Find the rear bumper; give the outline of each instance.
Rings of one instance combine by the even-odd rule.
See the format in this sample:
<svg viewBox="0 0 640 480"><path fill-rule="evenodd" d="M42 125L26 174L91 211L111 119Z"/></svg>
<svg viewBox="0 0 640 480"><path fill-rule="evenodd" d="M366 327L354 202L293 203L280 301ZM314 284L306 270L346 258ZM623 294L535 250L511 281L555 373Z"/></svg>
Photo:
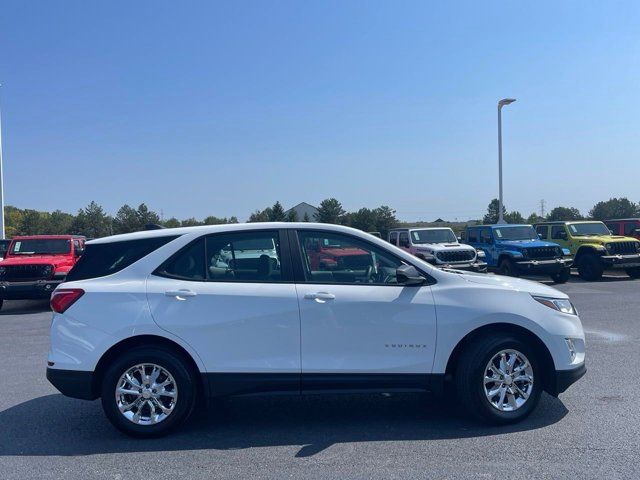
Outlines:
<svg viewBox="0 0 640 480"><path fill-rule="evenodd" d="M572 264L572 258L568 257L561 258L563 259L541 260L528 260L516 261L515 264L517 266L519 273L523 274L544 275L554 274L566 268L569 268Z"/></svg>
<svg viewBox="0 0 640 480"><path fill-rule="evenodd" d="M69 397L88 400L93 400L98 398L93 389L93 372L89 371L63 370L61 369L47 368L46 378L50 383L64 395Z"/></svg>
<svg viewBox="0 0 640 480"><path fill-rule="evenodd" d="M565 391L574 383L586 374L586 364L582 363L579 367L568 370L556 370L555 375L555 384L551 386L552 391L548 392L553 395L556 396Z"/></svg>
<svg viewBox="0 0 640 480"><path fill-rule="evenodd" d="M0 282L0 299L15 300L40 299L49 298L54 289L60 284L63 283L64 279L57 280L42 280L31 282Z"/></svg>
<svg viewBox="0 0 640 480"><path fill-rule="evenodd" d="M627 255L605 255L601 257L603 262L607 268L625 268L640 267L640 254L631 254Z"/></svg>

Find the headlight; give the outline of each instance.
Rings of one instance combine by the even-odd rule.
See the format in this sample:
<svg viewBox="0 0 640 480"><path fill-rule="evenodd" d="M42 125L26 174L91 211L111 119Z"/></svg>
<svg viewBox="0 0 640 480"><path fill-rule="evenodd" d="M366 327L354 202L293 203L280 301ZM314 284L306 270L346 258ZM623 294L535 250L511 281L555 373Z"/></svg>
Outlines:
<svg viewBox="0 0 640 480"><path fill-rule="evenodd" d="M609 254L610 253L611 253L613 246L611 243L607 243L606 245L605 243L605 248Z"/></svg>
<svg viewBox="0 0 640 480"><path fill-rule="evenodd" d="M43 269L43 276L50 276L53 272L53 267L50 265L46 265Z"/></svg>
<svg viewBox="0 0 640 480"><path fill-rule="evenodd" d="M640 252L640 242L636 242L636 251Z"/></svg>
<svg viewBox="0 0 640 480"><path fill-rule="evenodd" d="M577 311L572 304L568 299L558 299L546 297L534 296L532 297L540 303L548 307L558 311L566 314L577 315Z"/></svg>
<svg viewBox="0 0 640 480"><path fill-rule="evenodd" d="M483 250L479 249L475 252L477 252L477 257L480 258L485 258L486 256L485 252Z"/></svg>

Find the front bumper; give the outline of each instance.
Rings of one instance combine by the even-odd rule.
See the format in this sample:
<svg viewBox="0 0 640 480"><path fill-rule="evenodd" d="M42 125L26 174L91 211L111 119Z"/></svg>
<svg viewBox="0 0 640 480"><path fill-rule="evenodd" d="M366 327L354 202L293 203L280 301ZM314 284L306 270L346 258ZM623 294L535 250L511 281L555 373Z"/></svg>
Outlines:
<svg viewBox="0 0 640 480"><path fill-rule="evenodd" d="M515 263L520 274L546 275L558 273L560 271L565 268L569 268L572 264L573 260L570 256L561 258L548 260L524 260L516 261Z"/></svg>
<svg viewBox="0 0 640 480"><path fill-rule="evenodd" d="M50 368L47 368L46 379L64 395L69 397L87 400L93 400L99 397L94 393L93 382L93 372L89 371L66 370Z"/></svg>
<svg viewBox="0 0 640 480"><path fill-rule="evenodd" d="M626 255L606 255L600 256L603 262L607 268L627 268L640 267L640 254L630 254Z"/></svg>
<svg viewBox="0 0 640 480"><path fill-rule="evenodd" d="M487 273L487 262L477 261L476 262L458 263L452 263L448 264L444 263L434 263L435 267L444 268L483 273Z"/></svg>
<svg viewBox="0 0 640 480"><path fill-rule="evenodd" d="M573 369L567 370L556 370L555 375L555 381L551 388L550 394L556 396L565 391L574 383L586 374L586 365L583 361L581 365Z"/></svg>
<svg viewBox="0 0 640 480"><path fill-rule="evenodd" d="M40 299L49 298L54 289L60 284L63 283L64 279L53 279L49 280L42 280L27 282L0 282L0 299L13 300Z"/></svg>

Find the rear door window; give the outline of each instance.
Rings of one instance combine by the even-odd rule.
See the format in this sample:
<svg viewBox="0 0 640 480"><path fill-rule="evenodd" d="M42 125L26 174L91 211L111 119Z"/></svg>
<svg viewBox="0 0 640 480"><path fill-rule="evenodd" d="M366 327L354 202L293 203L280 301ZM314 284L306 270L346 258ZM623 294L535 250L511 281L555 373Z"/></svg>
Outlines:
<svg viewBox="0 0 640 480"><path fill-rule="evenodd" d="M491 243L492 239L491 230L489 229L484 229L484 228L480 230L480 243L488 244Z"/></svg>
<svg viewBox="0 0 640 480"><path fill-rule="evenodd" d="M115 273L124 269L171 241L179 236L163 236L141 239L93 244L89 243L86 247L84 253L66 277L66 281L74 281L107 276Z"/></svg>
<svg viewBox="0 0 640 480"><path fill-rule="evenodd" d="M408 232L400 232L399 237L399 246L402 247L409 247L410 245Z"/></svg>
<svg viewBox="0 0 640 480"><path fill-rule="evenodd" d="M563 239L562 231L563 232L565 232L565 228L562 224L561 226L552 226L551 231L551 238L554 239Z"/></svg>
<svg viewBox="0 0 640 480"><path fill-rule="evenodd" d="M247 282L279 282L283 280L281 258L281 251L278 231L248 231L248 232L213 235L206 238L206 265L208 280L226 282L232 281Z"/></svg>
<svg viewBox="0 0 640 480"><path fill-rule="evenodd" d="M397 245L398 233L399 232L391 232L389 238L389 242L394 245Z"/></svg>

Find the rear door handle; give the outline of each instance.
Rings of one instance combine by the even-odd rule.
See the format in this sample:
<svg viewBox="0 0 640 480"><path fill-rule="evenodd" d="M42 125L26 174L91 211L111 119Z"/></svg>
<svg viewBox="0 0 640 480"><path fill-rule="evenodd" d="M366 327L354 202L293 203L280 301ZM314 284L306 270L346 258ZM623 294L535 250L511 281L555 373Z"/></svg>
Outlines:
<svg viewBox="0 0 640 480"><path fill-rule="evenodd" d="M196 292L186 289L180 289L182 290L165 291L165 295L170 297L174 297L178 299L179 300L184 300L188 297L194 297L198 294Z"/></svg>
<svg viewBox="0 0 640 480"><path fill-rule="evenodd" d="M325 300L331 300L335 299L335 295L327 292L319 292L315 293L309 293L305 294L304 298L306 299Z"/></svg>

